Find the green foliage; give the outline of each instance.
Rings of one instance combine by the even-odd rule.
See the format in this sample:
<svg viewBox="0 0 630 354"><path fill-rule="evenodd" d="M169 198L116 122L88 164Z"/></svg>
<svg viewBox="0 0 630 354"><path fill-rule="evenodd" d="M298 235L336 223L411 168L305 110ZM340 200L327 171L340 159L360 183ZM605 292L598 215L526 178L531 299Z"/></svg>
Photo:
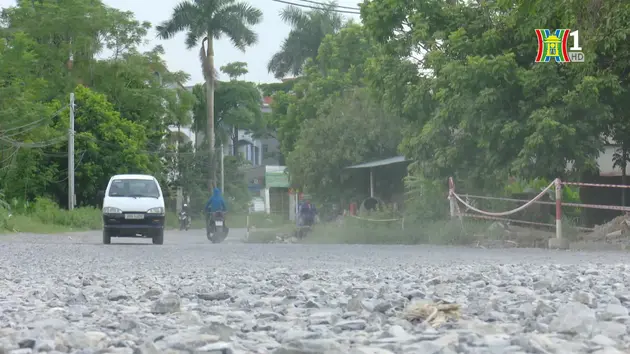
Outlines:
<svg viewBox="0 0 630 354"><path fill-rule="evenodd" d="M223 73L227 74L231 81L235 81L239 77L248 73L247 64L248 63L242 62L231 62L221 67L220 69Z"/></svg>
<svg viewBox="0 0 630 354"><path fill-rule="evenodd" d="M246 3L233 0L204 0L194 2L182 1L174 7L171 18L161 23L156 28L160 37L164 39L171 38L180 32L186 31L186 44L189 50L194 47L205 38L209 40L218 39L225 35L239 49L243 50L257 41L257 34L250 28L262 21L262 12Z"/></svg>
<svg viewBox="0 0 630 354"><path fill-rule="evenodd" d="M359 191L352 187L357 185L345 167L362 162L395 156L400 137L400 122L392 117L375 102L362 90L358 89L340 98L332 97L324 103L326 114L314 119L306 120L301 126L300 134L294 149L287 158L287 162L292 180L292 184L303 187L307 192L324 199L335 197L339 198L343 194L356 195Z"/></svg>
<svg viewBox="0 0 630 354"><path fill-rule="evenodd" d="M77 205L94 205L98 203L97 192L103 188L112 175L120 173L153 173L152 157L144 152L147 137L143 126L123 118L106 99L104 95L96 93L85 87L79 86L75 90L76 99L75 122L75 148L78 152L75 174ZM63 170L67 171L67 160L62 158L67 148L61 144L56 144L49 147L45 151L28 150L18 151L16 159L16 168L8 169L2 183L8 198L21 197L32 198L43 195L48 195L63 200L67 193L67 183L58 183L65 180ZM68 119L53 119L52 131L62 132L68 129ZM66 109L64 115L68 114Z"/></svg>
<svg viewBox="0 0 630 354"><path fill-rule="evenodd" d="M204 206L211 194L208 188L207 183L209 171L208 154L207 150L194 150L191 144L180 145L180 152L169 155L168 164L178 171L178 178L170 185L173 187L182 187L185 200L190 200L189 205L191 213L195 215L202 212ZM251 199L242 169L246 162L239 156L225 156L224 164L225 172L225 190L224 197L230 211L236 213L248 211L248 204Z"/></svg>
<svg viewBox="0 0 630 354"><path fill-rule="evenodd" d="M241 213L246 213L248 210L249 204L251 200L251 195L248 189L246 180L241 168L245 163L241 156L225 156L224 160L225 176L225 197L229 203L229 207L232 212Z"/></svg>
<svg viewBox="0 0 630 354"><path fill-rule="evenodd" d="M318 224L308 236L299 242L309 244L428 244L451 245L469 245L475 240L465 231L474 229L468 225L463 226L459 221L426 221L422 223L412 223L406 222L403 230L401 221L389 222L363 220L347 217L340 223ZM295 225L268 231L264 230L251 232L248 242L253 243L269 243L278 242L277 238L279 235L288 238L295 233Z"/></svg>
<svg viewBox="0 0 630 354"><path fill-rule="evenodd" d="M405 154L417 160L420 170L426 177L445 180L447 176L457 176L478 188L489 188L504 181L509 173L526 178L563 176L568 163L572 163L573 169L584 172L595 167L594 161L599 154L612 122L623 117L614 114L618 107L615 102L626 92L616 72L628 66L627 62L621 61L618 68L605 58L621 49L621 57L628 57L626 30L613 34L617 21L630 14L630 7L621 2L598 3L598 10L603 12L586 20L587 3L581 2L566 4L533 1L485 3L481 6L468 2L445 3L441 2L421 3L403 0L366 2L361 5L363 22L366 28L387 50L387 54L373 59L368 71L372 87L383 94L389 108L411 122L402 145ZM560 65L531 63L537 51L533 28L579 28L587 61L583 64ZM425 56L421 60L414 57L418 52Z"/></svg>
<svg viewBox="0 0 630 354"><path fill-rule="evenodd" d="M293 88L298 79L286 79L281 82L273 83L267 83L259 84L258 87L262 92L262 96L265 97L271 96L278 92L290 92Z"/></svg>
<svg viewBox="0 0 630 354"><path fill-rule="evenodd" d="M364 64L371 56L375 49L365 33L359 25L350 24L342 29L338 35L328 35L322 42L316 60L307 60L303 77L295 83L292 93L280 91L273 96L273 124L276 129L282 152L286 156L292 151L299 136L302 122L324 116L329 112L325 111L334 106L329 103L336 98L341 97L346 90L352 91L358 86L362 86Z"/></svg>
<svg viewBox="0 0 630 354"><path fill-rule="evenodd" d="M283 21L291 26L291 30L289 34L282 43L279 51L273 55L268 64L268 71L274 73L275 77L279 79L283 78L288 74L296 76L302 74L305 65L308 59L314 59L318 55L318 51L322 42L327 35L336 33L343 26L343 18L336 10L336 2L329 2L316 9L306 11L294 6L289 6L284 9L280 15Z"/></svg>
<svg viewBox="0 0 630 354"><path fill-rule="evenodd" d="M432 221L445 219L449 214L449 207L447 199L448 193L448 189L447 184L443 181L426 179L416 168L412 167L411 172L405 179L405 184L407 191L405 205L405 214L408 220L412 222Z"/></svg>
<svg viewBox="0 0 630 354"><path fill-rule="evenodd" d="M159 46L147 52L140 52L137 48L145 42L150 23L137 21L131 13L109 8L99 1L75 0L61 4L55 1L18 1L16 6L3 9L0 26L0 131L0 190L4 191L7 200L34 200L45 196L65 206L67 202L67 136L69 117L68 100L70 91L75 93L75 183L78 206L98 205L97 191L102 189L112 174L130 172L154 174L163 184L177 167L164 163L174 150L164 138L170 135L168 125L186 125L192 123L189 112L195 101L194 95L186 91L179 83L189 78L184 72L169 72L163 59L164 49ZM97 59L95 55L105 48L111 50L111 58ZM73 61L68 61L70 52Z"/></svg>
<svg viewBox="0 0 630 354"><path fill-rule="evenodd" d="M78 229L99 229L102 225L102 213L100 209L89 207L78 208L71 211L60 209L58 205L52 200L45 198L37 198L29 211L32 217L45 224L58 225L70 227Z"/></svg>
<svg viewBox="0 0 630 354"><path fill-rule="evenodd" d="M252 131L255 135L261 133L265 128L265 124L260 107L262 98L259 91L253 83L242 81L227 81L225 82L217 82L214 110L215 116L215 132L217 132L217 144L227 143L227 139L231 139L235 142L238 142L238 136L233 128ZM194 130L205 133L207 128L206 111L206 97L204 85L195 85L193 88L193 94L196 99L193 109Z"/></svg>
<svg viewBox="0 0 630 354"><path fill-rule="evenodd" d="M514 194L528 192L539 193L551 184L552 181L544 178L536 178L531 180L516 179L505 186L504 191L506 196ZM579 188L570 186L562 185L562 201L572 203L581 203L579 191ZM552 187L548 193L551 199L555 201L555 196L554 187Z"/></svg>
<svg viewBox="0 0 630 354"><path fill-rule="evenodd" d="M234 46L242 51L257 42L258 36L251 28L262 21L262 11L244 2L238 2L234 0L202 0L193 2L185 0L175 6L170 18L156 27L159 36L163 39L170 39L180 32L186 32L185 45L190 49L200 45L199 57L206 88L206 111L207 123L201 123L199 113L205 111L200 108L195 109L196 130L205 132L206 148L210 150L209 159L212 174L208 175L210 185L215 184L217 159L214 153L216 144L214 128L216 124L214 103L216 72L214 65L214 40L226 36ZM195 94L199 99L199 91Z"/></svg>

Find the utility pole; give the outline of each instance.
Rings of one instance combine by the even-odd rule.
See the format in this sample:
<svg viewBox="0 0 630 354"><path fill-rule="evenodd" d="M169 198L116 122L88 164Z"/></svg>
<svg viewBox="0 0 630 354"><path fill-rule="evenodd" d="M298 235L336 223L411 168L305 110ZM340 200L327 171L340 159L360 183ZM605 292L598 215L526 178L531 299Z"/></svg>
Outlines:
<svg viewBox="0 0 630 354"><path fill-rule="evenodd" d="M221 175L221 192L224 193L224 180L225 176L224 167L224 146L225 145L221 144L221 159L220 163Z"/></svg>
<svg viewBox="0 0 630 354"><path fill-rule="evenodd" d="M74 93L70 93L70 112L69 117L70 117L68 137L68 209L73 211L75 202L75 193L74 189L75 185L74 179L75 175L74 160L74 127L75 123L74 108Z"/></svg>

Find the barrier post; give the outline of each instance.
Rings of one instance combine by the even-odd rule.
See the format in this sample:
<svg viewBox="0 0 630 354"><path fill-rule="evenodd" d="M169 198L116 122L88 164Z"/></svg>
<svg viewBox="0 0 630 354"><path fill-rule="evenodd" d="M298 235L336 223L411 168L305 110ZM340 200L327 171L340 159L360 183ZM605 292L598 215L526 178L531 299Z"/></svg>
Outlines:
<svg viewBox="0 0 630 354"><path fill-rule="evenodd" d="M448 197L450 209L450 216L453 220L456 216L456 201L454 196L453 195L455 191L455 187L454 185L453 178L449 176L449 193Z"/></svg>
<svg viewBox="0 0 630 354"><path fill-rule="evenodd" d="M250 231L250 217L249 212L246 217L246 241L250 240L249 239Z"/></svg>
<svg viewBox="0 0 630 354"><path fill-rule="evenodd" d="M569 242L562 237L562 183L560 179L556 177L555 182L555 203L556 233L555 238L549 239L548 244L548 248L559 249L569 249Z"/></svg>

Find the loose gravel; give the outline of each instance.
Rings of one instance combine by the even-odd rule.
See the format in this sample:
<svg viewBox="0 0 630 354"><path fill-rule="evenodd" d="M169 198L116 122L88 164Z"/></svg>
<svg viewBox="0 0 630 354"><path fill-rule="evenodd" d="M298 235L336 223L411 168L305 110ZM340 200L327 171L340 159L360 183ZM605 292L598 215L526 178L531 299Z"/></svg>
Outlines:
<svg viewBox="0 0 630 354"><path fill-rule="evenodd" d="M101 246L99 234L0 236L0 353L104 353L137 354L187 353L366 354L407 353L581 353L612 354L629 352L630 267L628 253L586 253L521 249L491 250L422 246L305 245L278 244L209 244L198 231L168 233L164 246L130 244ZM462 318L437 329L402 319L401 312L408 303L421 300L439 300L462 304Z"/></svg>

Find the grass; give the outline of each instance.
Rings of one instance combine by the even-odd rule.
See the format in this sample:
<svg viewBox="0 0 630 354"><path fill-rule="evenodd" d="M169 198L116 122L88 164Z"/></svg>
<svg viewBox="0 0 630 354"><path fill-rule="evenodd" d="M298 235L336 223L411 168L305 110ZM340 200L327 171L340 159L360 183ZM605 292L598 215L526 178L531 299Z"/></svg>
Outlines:
<svg viewBox="0 0 630 354"><path fill-rule="evenodd" d="M470 219L458 220L446 220L406 222L403 229L401 221L371 221L346 217L342 223L317 224L312 231L305 239L292 241L307 244L419 244L452 245L497 246L509 244L519 247L546 247L548 238L553 236L553 232L545 229L523 228L516 226L510 226L510 232L506 233L501 227L492 226L492 221ZM287 225L278 229L254 231L250 233L248 243L269 243L278 242L278 238L285 239L293 237L296 228L292 225ZM571 241L575 239L573 225L567 220L567 230L564 235Z"/></svg>
<svg viewBox="0 0 630 354"><path fill-rule="evenodd" d="M308 236L299 242L309 244L425 244L456 245L473 244L474 240L472 228L478 224L466 225L464 229L459 221L433 221L406 223L403 230L402 221L367 221L346 217L343 223L318 224ZM285 238L292 236L296 227L292 225L287 225L277 229L250 232L249 243L274 243L279 235Z"/></svg>
<svg viewBox="0 0 630 354"><path fill-rule="evenodd" d="M76 208L71 211L62 209L52 200L45 198L39 198L33 203L13 203L0 205L0 233L12 232L39 233L45 234L92 230L100 230L102 226L102 214L100 209L89 207ZM285 224L284 220L280 215L251 214L249 218L250 226L257 228L273 228ZM247 215L239 214L228 214L227 221L230 228L245 228L247 224ZM178 229L180 224L176 212L167 212L166 219L167 229ZM192 219L191 229L205 229L205 218L197 216ZM9 213L9 205L12 211Z"/></svg>
<svg viewBox="0 0 630 354"><path fill-rule="evenodd" d="M278 235L291 235L295 230L295 225L291 224L286 224L277 228L271 229L264 229L256 231L251 231L248 238L247 243L272 243L276 241Z"/></svg>
<svg viewBox="0 0 630 354"><path fill-rule="evenodd" d="M458 220L454 221L447 220L406 222L403 229L402 220L390 221L378 220L380 221L367 220L345 217L342 223L317 224L306 238L299 243L324 244L426 244L449 245L465 245L474 244L477 240L475 235L488 229L489 223L467 222L463 224ZM287 238L292 237L296 229L294 225L286 225L277 229L254 231L250 233L248 243L267 243L276 242L278 237ZM392 216L383 215L382 217L372 217L376 219L391 219ZM487 235L492 238L499 235Z"/></svg>

